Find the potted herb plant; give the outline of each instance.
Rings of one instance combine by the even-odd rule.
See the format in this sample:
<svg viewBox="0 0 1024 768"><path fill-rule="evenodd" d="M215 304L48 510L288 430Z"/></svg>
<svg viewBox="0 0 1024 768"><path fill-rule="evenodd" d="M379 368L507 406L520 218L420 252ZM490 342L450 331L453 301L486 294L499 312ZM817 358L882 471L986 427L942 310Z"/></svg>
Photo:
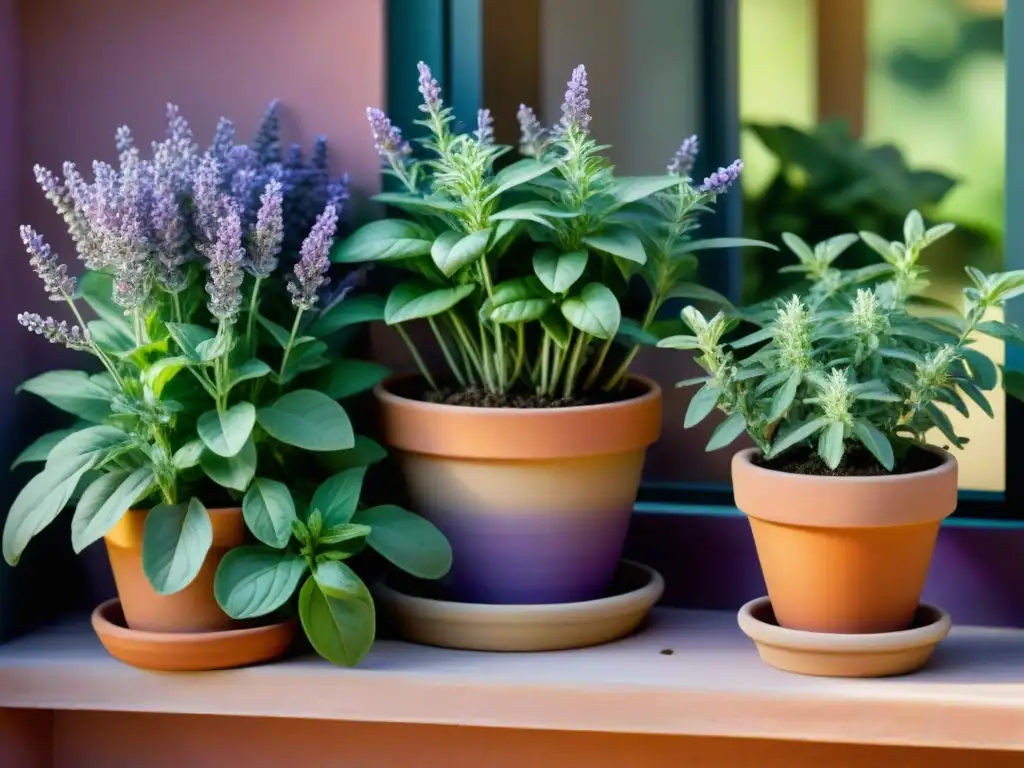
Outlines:
<svg viewBox="0 0 1024 768"><path fill-rule="evenodd" d="M694 187L689 178L697 148L695 136L684 143L663 176L618 178L591 134L586 69L576 67L568 84L560 122L549 131L526 105L519 108L522 158L496 171L494 164L512 148L494 144L490 111L482 109L472 133L454 133L451 114L427 65L419 63L424 159L415 159L400 130L379 109L368 109L368 117L385 172L402 188L375 198L411 215L371 222L337 245L332 258L341 263L388 262L412 273L388 294L383 319L402 336L419 368L419 375L388 380L377 387L386 442L398 452L415 509L440 526L454 546L451 588L457 599L481 603L562 603L598 599L608 586L619 561L647 448L660 434L661 393L657 383L628 373L640 344L658 341L653 323L661 306L672 297L705 297L711 292L683 281L693 273L698 249L742 245L754 241L693 239L698 220L740 175L740 160ZM426 321L446 362L447 371L430 370L406 328L414 321ZM629 287L643 283L648 298L635 308Z"/></svg>
<svg viewBox="0 0 1024 768"><path fill-rule="evenodd" d="M953 512L957 503L957 461L945 448L964 446L944 410L948 406L968 416L968 401L992 415L984 392L997 386L997 367L972 345L979 333L1018 343L1022 338L1018 328L989 318L989 312L1024 291L1024 272L986 275L968 266L971 285L964 290L964 311L948 307L912 314L907 307L927 285L920 252L953 230L948 223L926 229L917 210L906 217L903 240L894 242L864 231L859 238L883 259L882 263L848 271L838 269L834 262L859 236L842 234L811 247L794 234L784 236L810 286L804 294L743 316L762 328L733 342L725 339L738 320L719 314L709 320L692 306L682 311L691 334L662 339L659 346L692 350L707 375L682 384L700 386L686 414L686 427L699 423L716 408L727 414L710 439L708 450L725 447L746 431L757 445L734 456L732 474L737 506L749 517L774 616L780 627L816 633L886 633L907 630L914 620L941 521Z"/></svg>
<svg viewBox="0 0 1024 768"><path fill-rule="evenodd" d="M63 180L37 166L37 179L64 219L87 272L78 282L34 229L22 227L22 237L49 297L69 306L75 325L26 312L19 322L50 341L93 356L104 371L48 371L21 386L80 419L72 428L41 437L17 460L45 462L14 501L3 530L3 555L13 566L30 540L76 497L71 540L77 553L103 537L107 546L127 630L145 633L224 633L244 626L233 620L280 613L301 575L284 549L295 531L307 531L305 545L326 542L342 506L358 501L359 482L317 507L328 525L324 532L306 514L298 515L293 495L308 499L326 472L309 467L346 466L356 474L384 453L370 441L357 437L339 399L369 388L381 377L380 367L355 365L329 346L339 330L374 316L374 302L345 301L354 284L353 275L330 287L328 257L348 183L329 179L325 141L319 140L308 164L294 148L288 160L282 160L275 101L251 145L234 145L232 124L222 119L209 150L201 153L185 120L169 106L168 136L144 159L125 127L118 131L119 168L95 162L93 183L65 163ZM356 662L369 647L365 620L358 629L361 652L329 653L350 631L339 618L348 604L363 606L361 583L335 553L316 558L302 605L328 606L326 614L300 610L300 617L316 648L333 660ZM389 541L379 548L387 557L402 549L402 531L422 532L429 524L399 510L358 529ZM224 658L211 649L210 660L147 659L139 663L170 668L223 666ZM282 552L275 558L245 545L250 537ZM347 593L320 571L349 573ZM87 304L99 318L86 323L79 303ZM348 555L360 549L359 536L349 535ZM226 557L233 567L217 571ZM441 536L441 573L446 550Z"/></svg>

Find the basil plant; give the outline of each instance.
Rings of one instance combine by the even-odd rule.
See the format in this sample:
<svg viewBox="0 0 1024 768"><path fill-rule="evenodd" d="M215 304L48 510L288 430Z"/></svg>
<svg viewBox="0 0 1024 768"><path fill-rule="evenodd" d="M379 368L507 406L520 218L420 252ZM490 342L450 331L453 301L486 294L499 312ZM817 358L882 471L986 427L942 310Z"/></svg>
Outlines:
<svg viewBox="0 0 1024 768"><path fill-rule="evenodd" d="M991 312L1024 291L1024 270L987 275L968 266L970 285L963 290L963 310L920 296L929 283L919 260L923 250L954 229L949 223L926 228L920 214L914 210L906 217L902 241L889 241L871 232L833 237L812 247L794 234L783 238L800 262L786 270L800 273L808 280L805 292L731 317L722 312L709 319L690 305L681 314L692 333L663 339L658 346L694 351L706 375L680 384L700 386L685 415L686 428L702 422L716 407L727 415L711 435L708 451L728 446L746 430L767 460L796 455L808 456L833 473L856 453L872 457L877 471L900 471L912 446L925 446L930 432L936 428L951 445L962 448L968 440L957 435L945 408L969 415L968 401L993 416L985 393L998 386L998 367L974 346L979 333L1019 344L1024 338L1017 327L991 318ZM835 260L859 238L882 258L881 263L854 270L837 269ZM742 318L761 328L733 342L725 338Z"/></svg>
<svg viewBox="0 0 1024 768"><path fill-rule="evenodd" d="M297 530L306 547L325 545L358 495L359 483L345 484L346 501L316 502L311 517L297 514L294 498L309 500L322 476L343 468L355 473L384 457L380 446L355 434L341 399L369 389L387 373L381 365L344 358L340 350L347 327L381 317L382 301L349 295L359 280L357 272L330 286L328 255L347 194L346 180L329 180L324 140L318 140L308 163L297 148L282 160L275 101L251 145L234 145L231 122L221 120L209 151L199 151L187 122L170 106L167 139L153 144L152 158L143 158L126 127L117 132L119 167L97 162L90 183L68 162L61 179L37 166L36 177L64 220L86 272L76 280L41 236L27 226L20 233L50 300L66 305L74 324L28 312L19 316L20 323L47 340L93 357L101 371L59 370L44 372L19 387L78 417L71 427L41 436L14 461L43 465L15 499L3 529L2 550L8 564L16 564L30 540L71 503L75 508L70 530L76 553L108 534L130 507L148 508L142 545L142 568L157 594L176 593L194 580L213 541L209 506L239 506L251 535L268 548L283 549ZM233 616L273 602L287 564L247 547L231 553L228 572L218 575L218 597ZM366 512L366 534L380 526L387 548L412 545L390 540L431 526L407 512L388 507L385 513ZM339 593L325 575L313 582L334 616ZM330 640L321 630L314 641L319 651L342 636L338 627ZM241 590L251 602L238 611Z"/></svg>
<svg viewBox="0 0 1024 768"><path fill-rule="evenodd" d="M519 108L522 158L496 171L495 164L513 148L495 144L491 112L480 109L476 130L466 134L452 131L453 115L427 65L419 63L419 84L426 159L413 159L411 146L383 112L370 108L367 114L386 174L400 184L400 191L380 194L376 199L407 212L411 219L384 219L367 224L335 248L332 259L342 263L389 262L411 272L410 279L397 285L387 298L383 319L403 337L430 389L479 389L497 397L527 392L549 400L599 396L621 389L640 344L657 342L654 323L659 310L669 298L709 296L708 289L685 282L695 270L698 250L764 243L735 239L696 240L697 221L740 175L742 161L723 167L695 187L689 177L697 152L696 136L684 142L662 176L619 178L591 135L587 72L577 66L567 86L560 123L546 130L527 106ZM445 381L436 380L406 330L408 322L425 319L448 365ZM647 285L647 298L632 316L627 302L634 279Z"/></svg>

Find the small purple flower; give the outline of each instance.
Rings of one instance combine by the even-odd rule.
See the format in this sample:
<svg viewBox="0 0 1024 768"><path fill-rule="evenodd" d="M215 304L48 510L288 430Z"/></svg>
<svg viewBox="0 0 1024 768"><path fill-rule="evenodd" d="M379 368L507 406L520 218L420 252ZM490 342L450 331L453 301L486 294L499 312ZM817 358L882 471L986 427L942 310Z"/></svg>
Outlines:
<svg viewBox="0 0 1024 768"><path fill-rule="evenodd" d="M252 149L262 163L281 162L280 116L280 99L273 99L268 105L251 145Z"/></svg>
<svg viewBox="0 0 1024 768"><path fill-rule="evenodd" d="M211 244L217 237L218 221L222 213L221 172L220 163L209 153L202 158L194 178L193 189L194 219L195 231L204 246Z"/></svg>
<svg viewBox="0 0 1024 768"><path fill-rule="evenodd" d="M61 183L51 171L39 165L33 166L36 180L67 226L69 234L76 247L79 259L86 260L88 266L93 266L89 263L92 251L91 232L88 220L83 211L84 205L79 203L72 191L72 184L79 185L87 190L87 186L75 170L73 163L65 163L65 173L68 182ZM82 190L78 187L77 191L81 194Z"/></svg>
<svg viewBox="0 0 1024 768"><path fill-rule="evenodd" d="M667 173L682 176L688 176L692 170L699 151L699 141L697 135L692 135L684 140L667 166Z"/></svg>
<svg viewBox="0 0 1024 768"><path fill-rule="evenodd" d="M424 100L424 104L419 107L421 111L431 114L437 114L441 110L443 103L441 96L441 90L437 81L433 76L429 67L425 62L420 61L417 66L419 74L419 84L418 89Z"/></svg>
<svg viewBox="0 0 1024 768"><path fill-rule="evenodd" d="M230 323L235 321L242 302L241 287L244 278L242 266L246 251L242 245L242 227L239 209L234 205L230 205L218 223L218 233L216 242L210 250L209 261L209 277L206 287L209 299L208 306L210 313L222 321Z"/></svg>
<svg viewBox="0 0 1024 768"><path fill-rule="evenodd" d="M139 151L135 146L134 139L128 126L124 125L118 128L115 132L115 144L119 159L119 163L122 169L126 168L139 160Z"/></svg>
<svg viewBox="0 0 1024 768"><path fill-rule="evenodd" d="M724 193L739 177L744 165L741 159L737 159L726 168L720 168L705 179L703 184L699 187L698 191L708 194L716 195Z"/></svg>
<svg viewBox="0 0 1024 768"><path fill-rule="evenodd" d="M51 317L44 318L36 313L20 313L17 317L18 322L31 332L44 336L49 343L60 344L72 349L81 349L87 347L89 340L88 332L76 325L70 325L65 321L56 321Z"/></svg>
<svg viewBox="0 0 1024 768"><path fill-rule="evenodd" d="M188 239L187 227L178 196L174 186L174 180L169 176L164 175L157 178L154 185L152 213L152 227L159 264L157 272L157 280L164 289L176 293L186 288L185 274L182 269L190 254L186 250Z"/></svg>
<svg viewBox="0 0 1024 768"><path fill-rule="evenodd" d="M327 204L334 208L340 214L344 210L345 206L350 198L349 179L349 175L346 173L339 179L328 182L327 189L327 195L328 199Z"/></svg>
<svg viewBox="0 0 1024 768"><path fill-rule="evenodd" d="M480 144L485 145L492 145L494 142L494 125L493 117L489 109L479 109L477 115L477 128L474 134Z"/></svg>
<svg viewBox="0 0 1024 768"><path fill-rule="evenodd" d="M275 270L278 264L278 255L281 250L284 234L282 185L280 181L272 180L267 185L261 197L261 203L251 241L251 252L247 270L256 277L265 278Z"/></svg>
<svg viewBox="0 0 1024 768"><path fill-rule="evenodd" d="M231 120L221 117L219 120L215 129L209 152L217 161L221 163L225 162L229 152L234 145L235 132L235 128Z"/></svg>
<svg viewBox="0 0 1024 768"><path fill-rule="evenodd" d="M30 263L36 273L43 282L45 289L51 300L60 301L71 297L74 293L76 285L75 279L67 275L66 266L60 263L58 257L40 234L28 225L20 227L20 234L23 242L31 257Z"/></svg>
<svg viewBox="0 0 1024 768"><path fill-rule="evenodd" d="M393 125L391 121L383 111L377 108L368 107L366 113L373 134L376 150L383 161L392 165L400 167L404 165L406 158L411 154L412 149L408 142L403 140L400 128Z"/></svg>
<svg viewBox="0 0 1024 768"><path fill-rule="evenodd" d="M317 303L319 290L331 281L326 275L330 265L329 254L337 225L338 216L335 207L328 205L320 215L301 247L299 261L295 264L293 277L289 279L287 287L294 306L301 310L311 309Z"/></svg>
<svg viewBox="0 0 1024 768"><path fill-rule="evenodd" d="M568 131L574 124L581 132L586 133L591 119L589 113L590 105L587 73L584 65L579 65L573 71L571 79L568 81L563 104L561 108L562 115L560 126L563 131Z"/></svg>
<svg viewBox="0 0 1024 768"><path fill-rule="evenodd" d="M539 159L543 153L547 143L546 138L547 131L541 124L533 109L521 103L517 113L517 118L520 129L520 136L519 149L521 154Z"/></svg>

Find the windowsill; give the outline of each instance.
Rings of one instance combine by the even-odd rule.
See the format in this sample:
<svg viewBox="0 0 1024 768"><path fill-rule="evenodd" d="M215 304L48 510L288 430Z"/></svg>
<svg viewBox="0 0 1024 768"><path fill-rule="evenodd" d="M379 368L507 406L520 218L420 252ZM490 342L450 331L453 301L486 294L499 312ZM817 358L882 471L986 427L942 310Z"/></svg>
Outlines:
<svg viewBox="0 0 1024 768"><path fill-rule="evenodd" d="M962 748L1024 749L1024 630L955 627L928 669L914 676L885 680L844 680L803 677L776 671L761 662L752 644L739 631L732 613L658 609L646 630L626 641L586 650L536 654L469 653L382 640L358 670L343 670L311 657L241 670L204 673L148 673L124 665L107 656L84 619L48 628L0 647L0 707L249 716L730 737Z"/></svg>

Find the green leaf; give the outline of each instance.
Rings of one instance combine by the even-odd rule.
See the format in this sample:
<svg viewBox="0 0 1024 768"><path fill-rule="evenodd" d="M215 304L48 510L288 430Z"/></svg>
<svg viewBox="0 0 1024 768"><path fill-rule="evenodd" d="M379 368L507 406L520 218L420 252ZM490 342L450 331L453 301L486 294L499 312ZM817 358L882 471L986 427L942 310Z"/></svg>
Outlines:
<svg viewBox="0 0 1024 768"><path fill-rule="evenodd" d="M134 338L131 325L125 315L125 309L113 301L113 276L105 273L87 269L79 281L79 291L82 298L104 323L108 324L119 335L128 339L134 347Z"/></svg>
<svg viewBox="0 0 1024 768"><path fill-rule="evenodd" d="M937 426L946 438L955 446L959 448L963 447L964 441L957 435L950 419L940 408L933 403L927 403L924 407L925 412L935 426Z"/></svg>
<svg viewBox="0 0 1024 768"><path fill-rule="evenodd" d="M238 454L227 459L209 451L203 452L200 458L200 466L208 477L223 487L244 492L253 478L255 473L257 462L257 454L254 442L250 436Z"/></svg>
<svg viewBox="0 0 1024 768"><path fill-rule="evenodd" d="M354 448L345 450L320 454L321 462L331 472L337 472L358 467L365 467L379 462L387 457L387 450L371 439L361 435L356 435Z"/></svg>
<svg viewBox="0 0 1024 768"><path fill-rule="evenodd" d="M884 434L867 421L857 420L853 424L853 433L888 472L894 468L894 454L890 442Z"/></svg>
<svg viewBox="0 0 1024 768"><path fill-rule="evenodd" d="M925 229L923 219L919 211L915 210L911 210L907 215L904 222L904 237L905 243L910 244L924 237L925 233Z"/></svg>
<svg viewBox="0 0 1024 768"><path fill-rule="evenodd" d="M613 227L607 229L603 234L584 237L582 243L594 250L601 251L637 264L644 264L648 260L642 243L638 236L630 229L623 227Z"/></svg>
<svg viewBox="0 0 1024 768"><path fill-rule="evenodd" d="M733 312L736 308L730 300L718 292L695 283L679 283L672 286L666 294L667 298L679 298L691 300L706 301L713 303Z"/></svg>
<svg viewBox="0 0 1024 768"><path fill-rule="evenodd" d="M845 428L843 422L832 422L819 433L818 451L819 455L825 462L830 469L835 470L841 461L845 450L844 441Z"/></svg>
<svg viewBox="0 0 1024 768"><path fill-rule="evenodd" d="M540 320L541 324L545 331L561 349L565 349L569 343L570 339L570 327L558 308L552 307Z"/></svg>
<svg viewBox="0 0 1024 768"><path fill-rule="evenodd" d="M489 202L497 198L504 192L531 181L547 173L555 167L557 163L543 163L531 158L526 158L513 163L500 171L493 180L494 189L484 202Z"/></svg>
<svg viewBox="0 0 1024 768"><path fill-rule="evenodd" d="M308 639L317 653L334 664L352 667L359 663L369 651L373 644L375 636L375 611L372 598L364 584L358 591L359 597L343 599L328 596L316 577L310 576L302 587L299 598L299 616ZM340 582L336 572L330 571L321 576L332 589ZM318 564L318 572L329 565L344 565L336 560Z"/></svg>
<svg viewBox="0 0 1024 768"><path fill-rule="evenodd" d="M772 339L775 335L775 331L774 327L770 326L761 329L750 334L735 341L729 342L730 346L735 349L745 348Z"/></svg>
<svg viewBox="0 0 1024 768"><path fill-rule="evenodd" d="M422 197L418 195L406 193L385 192L372 195L372 200L393 206L412 213L425 213L435 215L439 213L454 213L459 210L458 205L451 201L444 199L439 196L432 196Z"/></svg>
<svg viewBox="0 0 1024 768"><path fill-rule="evenodd" d="M34 441L21 452L11 465L11 469L26 463L46 461L51 449L65 438L79 430L74 428L70 428L52 431L41 436Z"/></svg>
<svg viewBox="0 0 1024 768"><path fill-rule="evenodd" d="M86 324L93 341L105 351L117 355L121 355L132 352L135 348L135 341L128 333L122 332L118 326L103 320L92 320Z"/></svg>
<svg viewBox="0 0 1024 768"><path fill-rule="evenodd" d="M442 532L427 519L394 505L381 505L357 511L353 518L353 522L369 526L371 530L368 540L370 546L394 565L417 578L428 579L439 579L447 574L452 564L452 552L450 544Z"/></svg>
<svg viewBox="0 0 1024 768"><path fill-rule="evenodd" d="M312 339L300 344L293 345L292 351L286 363L285 369L281 375L272 374L272 378L279 383L288 384L302 373L320 369L331 363L326 354L328 349L327 344L322 341Z"/></svg>
<svg viewBox="0 0 1024 768"><path fill-rule="evenodd" d="M661 339L657 342L656 346L660 348L665 348L687 350L698 349L700 345L699 341L695 336L687 335L676 335Z"/></svg>
<svg viewBox="0 0 1024 768"><path fill-rule="evenodd" d="M803 379L802 371L799 369L794 369L784 385L777 390L772 399L771 405L767 419L769 423L775 422L784 416L792 404L799 386Z"/></svg>
<svg viewBox="0 0 1024 768"><path fill-rule="evenodd" d="M868 246L882 257L886 262L892 264L897 257L897 254L890 243L883 238L873 233L865 231L859 233L861 238Z"/></svg>
<svg viewBox="0 0 1024 768"><path fill-rule="evenodd" d="M560 307L562 314L571 325L582 331L598 338L606 340L615 337L621 318L621 311L614 293L601 283L590 283L584 287L579 296L566 299Z"/></svg>
<svg viewBox="0 0 1024 768"><path fill-rule="evenodd" d="M974 349L965 348L960 350L971 371L973 382L981 389L987 391L994 389L998 383L998 373L995 365L990 358Z"/></svg>
<svg viewBox="0 0 1024 768"><path fill-rule="evenodd" d="M260 378L273 372L269 365L262 361L254 358L246 361L239 365L232 367L229 371L227 389L229 391L239 384L245 381Z"/></svg>
<svg viewBox="0 0 1024 768"><path fill-rule="evenodd" d="M826 426L829 422L823 418L816 418L780 436L773 444L768 454L768 458L773 458L789 448L811 438Z"/></svg>
<svg viewBox="0 0 1024 768"><path fill-rule="evenodd" d="M227 335L215 335L214 338L201 341L196 347L196 353L201 361L210 362L228 354L232 348L231 338Z"/></svg>
<svg viewBox="0 0 1024 768"><path fill-rule="evenodd" d="M204 360L199 348L200 344L214 340L216 333L207 327L193 324L166 322L166 327L172 338L188 359L194 362L199 362Z"/></svg>
<svg viewBox="0 0 1024 768"><path fill-rule="evenodd" d="M434 238L431 232L423 226L410 221L398 219L383 219L366 224L335 246L331 255L331 261L338 263L354 263L372 261L390 261L407 259L425 255L430 253Z"/></svg>
<svg viewBox="0 0 1024 768"><path fill-rule="evenodd" d="M624 205L641 200L667 188L676 187L685 182L677 176L661 175L657 176L637 177L622 177L616 178L609 191L619 206Z"/></svg>
<svg viewBox="0 0 1024 768"><path fill-rule="evenodd" d="M357 508L366 471L366 467L356 467L335 474L318 487L309 506L310 512L319 511L325 527L330 528L350 522Z"/></svg>
<svg viewBox="0 0 1024 768"><path fill-rule="evenodd" d="M705 450L710 452L727 446L736 440L746 430L746 423L742 413L736 412L729 416L715 428L711 436Z"/></svg>
<svg viewBox="0 0 1024 768"><path fill-rule="evenodd" d="M721 389L709 383L696 392L690 402L684 418L684 428L691 428L702 422L715 408L721 395Z"/></svg>
<svg viewBox="0 0 1024 768"><path fill-rule="evenodd" d="M366 525L347 523L331 527L321 532L317 539L317 545L332 546L356 539L364 538L370 535L371 531L370 527Z"/></svg>
<svg viewBox="0 0 1024 768"><path fill-rule="evenodd" d="M189 361L186 357L179 356L159 358L152 366L145 369L143 375L143 381L156 397L160 397L165 386L183 369L188 365Z"/></svg>
<svg viewBox="0 0 1024 768"><path fill-rule="evenodd" d="M450 277L462 269L478 261L485 254L491 235L491 229L486 229L467 234L451 231L446 231L435 240L431 249L432 260L445 276Z"/></svg>
<svg viewBox="0 0 1024 768"><path fill-rule="evenodd" d="M810 264L816 261L814 251L804 239L793 233L785 232L780 236L784 243L799 259L804 264Z"/></svg>
<svg viewBox="0 0 1024 768"><path fill-rule="evenodd" d="M586 268L588 260L588 252L584 250L573 251L568 253L561 253L554 249L546 248L537 251L533 257L533 268L536 275L546 288L553 293L559 294L564 293L576 283L583 274Z"/></svg>
<svg viewBox="0 0 1024 768"><path fill-rule="evenodd" d="M109 452L125 443L130 437L122 430L109 425L95 425L80 429L74 430L51 448L47 460L47 465L69 459L95 457L97 462L106 456Z"/></svg>
<svg viewBox="0 0 1024 768"><path fill-rule="evenodd" d="M197 421L197 433L207 447L216 454L223 457L235 456L242 448L251 435L256 419L256 409L250 402L239 402L224 411L211 410L202 414Z"/></svg>
<svg viewBox="0 0 1024 768"><path fill-rule="evenodd" d="M370 390L389 375L389 368L374 362L354 359L343 359L332 362L328 368L318 374L316 388L331 398L338 400Z"/></svg>
<svg viewBox="0 0 1024 768"><path fill-rule="evenodd" d="M972 383L967 381L959 381L958 385L961 391L965 394L987 414L990 418L994 418L994 413L992 408L982 391ZM1003 385L1008 395L1014 396L1013 388L1011 382L1013 371L1004 371Z"/></svg>
<svg viewBox="0 0 1024 768"><path fill-rule="evenodd" d="M225 555L217 569L214 582L214 594L218 604L227 615L235 619L250 619L266 615L280 608L293 594L307 568L307 563L301 555L260 546L242 546L231 550Z"/></svg>
<svg viewBox="0 0 1024 768"><path fill-rule="evenodd" d="M505 281L495 286L489 302L489 319L494 322L510 324L540 320L552 306L552 299L540 280L532 276L526 276Z"/></svg>
<svg viewBox="0 0 1024 768"><path fill-rule="evenodd" d="M12 505L6 519L3 531L2 548L5 561L12 566L17 564L21 555L31 539L51 523L67 504L80 480L98 462L98 457L92 456L87 458L77 457L47 465L46 469L34 476L19 493Z"/></svg>
<svg viewBox="0 0 1024 768"><path fill-rule="evenodd" d="M256 477L243 499L243 515L248 528L257 539L268 546L280 549L285 547L291 538L294 520L297 520L294 501L287 486L278 481Z"/></svg>
<svg viewBox="0 0 1024 768"><path fill-rule="evenodd" d="M350 567L339 561L329 561L318 564L313 575L318 585L326 596L341 600L360 599L366 593L366 589L360 578Z"/></svg>
<svg viewBox="0 0 1024 768"><path fill-rule="evenodd" d="M261 315L257 315L257 320L262 327L266 330L278 347L284 349L288 347L291 337L290 331ZM297 337L292 343L294 347L315 340L312 336L305 335Z"/></svg>
<svg viewBox="0 0 1024 768"><path fill-rule="evenodd" d="M189 442L180 447L173 455L172 462L175 468L179 470L189 469L199 464L201 458L205 450L205 446L203 442L197 439Z"/></svg>
<svg viewBox="0 0 1024 768"><path fill-rule="evenodd" d="M475 291L474 284L463 284L448 288L434 288L420 283L406 282L398 285L390 292L385 308L385 322L390 326L418 319L432 317L447 311Z"/></svg>
<svg viewBox="0 0 1024 768"><path fill-rule="evenodd" d="M17 388L18 392L24 391L37 395L56 407L89 422L102 423L110 413L110 408L114 391L104 378L89 375L82 371L57 370L43 373L24 382Z"/></svg>
<svg viewBox="0 0 1024 768"><path fill-rule="evenodd" d="M650 346L656 346L659 341L658 337L649 331L644 329L639 323L630 318L622 317L618 331L618 336L633 343Z"/></svg>
<svg viewBox="0 0 1024 768"><path fill-rule="evenodd" d="M713 238L691 241L685 244L677 251L677 255L704 250L749 247L759 247L776 251L780 250L774 244L764 241L753 239L737 237L730 237L726 238Z"/></svg>
<svg viewBox="0 0 1024 768"><path fill-rule="evenodd" d="M549 202L541 200L535 200L514 205L490 215L489 219L493 221L530 221L549 228L554 228L547 218L571 218L580 215L574 212L565 210L556 206Z"/></svg>
<svg viewBox="0 0 1024 768"><path fill-rule="evenodd" d="M102 475L87 488L80 499L71 524L72 543L74 551L78 553L107 534L121 519L129 508L149 495L156 485L152 467L142 467L129 473L121 470Z"/></svg>
<svg viewBox="0 0 1024 768"><path fill-rule="evenodd" d="M912 351L895 348L880 347L876 350L877 354L884 358L900 360L916 365L922 364L922 360L920 356Z"/></svg>
<svg viewBox="0 0 1024 768"><path fill-rule="evenodd" d="M176 593L192 583L202 567L213 541L212 523L205 507L194 497L187 504L159 504L146 515L142 546L142 566L149 583L158 594L165 595Z"/></svg>
<svg viewBox="0 0 1024 768"><path fill-rule="evenodd" d="M361 295L348 297L323 312L309 328L309 332L316 336L325 337L349 326L366 322L372 322L384 319L384 299L378 295L363 294Z"/></svg>
<svg viewBox="0 0 1024 768"><path fill-rule="evenodd" d="M281 442L311 451L334 451L354 447L354 437L352 426L344 408L324 393L308 389L301 389L285 394L271 405L257 410L257 422L269 435Z"/></svg>

